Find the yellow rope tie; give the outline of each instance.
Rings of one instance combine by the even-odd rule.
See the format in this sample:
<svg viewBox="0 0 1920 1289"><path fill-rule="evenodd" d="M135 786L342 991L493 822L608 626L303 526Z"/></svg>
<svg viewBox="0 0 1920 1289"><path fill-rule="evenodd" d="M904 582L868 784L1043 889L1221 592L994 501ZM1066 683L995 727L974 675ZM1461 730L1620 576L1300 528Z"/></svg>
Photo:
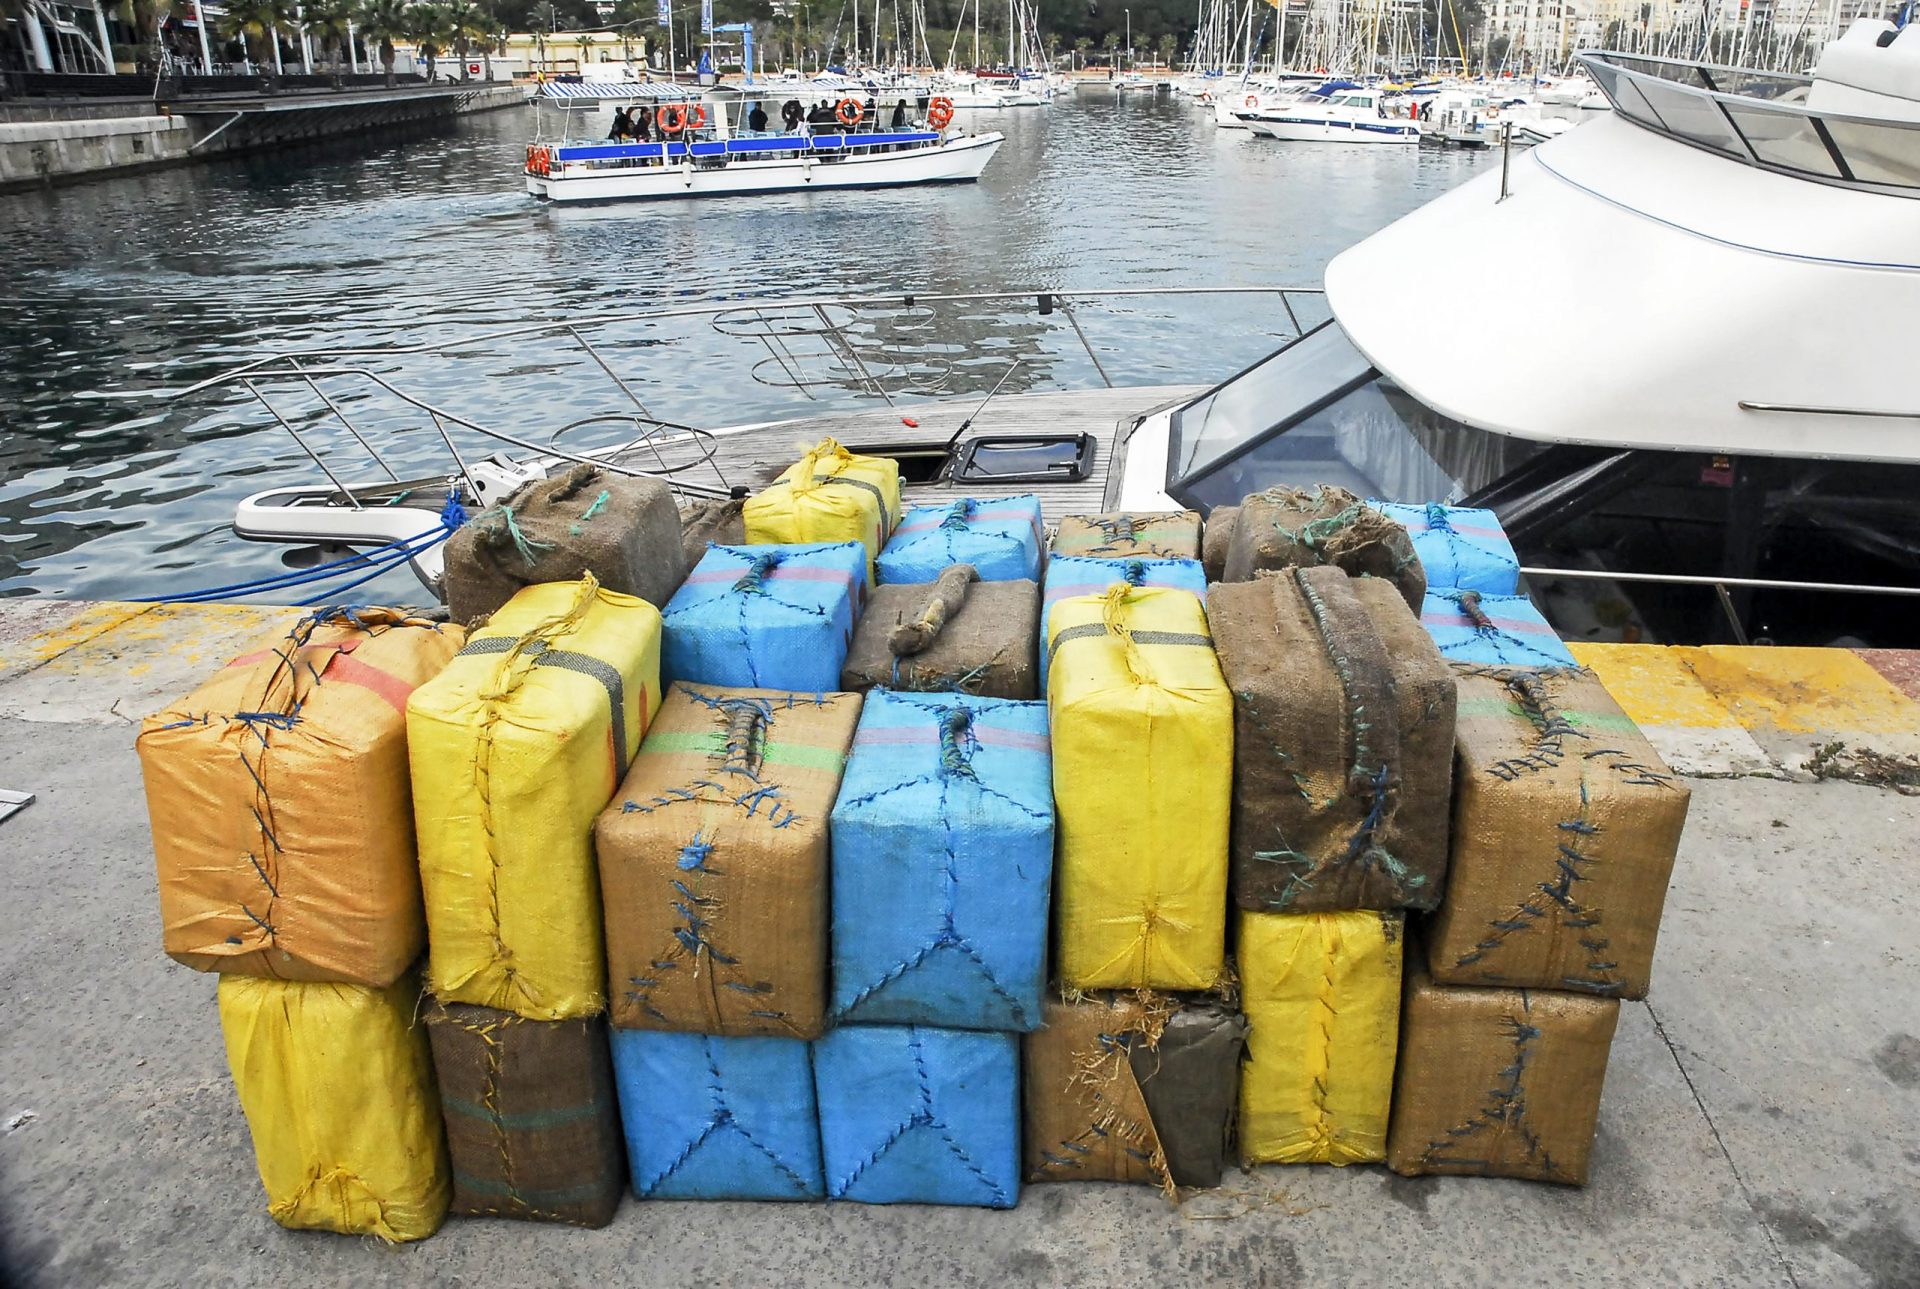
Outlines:
<svg viewBox="0 0 1920 1289"><path fill-rule="evenodd" d="M1311 1082L1316 1120L1309 1130L1316 1147L1323 1156L1331 1159L1335 1136L1328 1101L1333 1038L1330 1027L1336 1014L1333 998L1335 990L1332 965L1342 946L1339 929L1330 919L1322 921L1321 986L1314 999L1319 1012L1314 1023L1320 1039L1311 1052L1314 1069Z"/></svg>
<svg viewBox="0 0 1920 1289"><path fill-rule="evenodd" d="M821 460L831 458L834 464L826 473L830 475L837 474L852 460L852 454L831 436L822 438L815 446L804 453L797 464L792 481L792 489L796 494L809 491L819 486L816 476Z"/></svg>
<svg viewBox="0 0 1920 1289"><path fill-rule="evenodd" d="M1123 647L1123 659L1132 682L1137 685L1153 683L1143 655L1125 618L1125 612L1136 589L1125 583L1113 583L1102 596L1102 621L1108 633L1119 638Z"/></svg>

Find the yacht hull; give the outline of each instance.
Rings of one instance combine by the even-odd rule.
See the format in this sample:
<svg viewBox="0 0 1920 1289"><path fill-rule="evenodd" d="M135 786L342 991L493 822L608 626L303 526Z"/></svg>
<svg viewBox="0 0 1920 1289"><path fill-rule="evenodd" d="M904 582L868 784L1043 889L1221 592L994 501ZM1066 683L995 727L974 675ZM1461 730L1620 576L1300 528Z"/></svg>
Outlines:
<svg viewBox="0 0 1920 1289"><path fill-rule="evenodd" d="M1353 144L1404 145L1418 144L1421 129L1413 122L1382 119L1377 121L1352 121L1306 116L1241 114L1246 126L1258 136L1286 142L1329 142Z"/></svg>
<svg viewBox="0 0 1920 1289"><path fill-rule="evenodd" d="M871 155L814 153L768 160L737 160L711 167L679 160L672 165L609 169L565 168L549 176L526 175L528 194L557 203L663 199L976 182L1005 137L992 133L953 139L938 146Z"/></svg>

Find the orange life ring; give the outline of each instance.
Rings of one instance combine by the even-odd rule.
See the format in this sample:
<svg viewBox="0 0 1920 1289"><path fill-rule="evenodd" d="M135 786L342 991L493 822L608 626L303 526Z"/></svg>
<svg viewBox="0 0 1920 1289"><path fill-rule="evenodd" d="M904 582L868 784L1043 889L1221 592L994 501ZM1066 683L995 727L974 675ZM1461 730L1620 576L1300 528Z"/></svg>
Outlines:
<svg viewBox="0 0 1920 1289"><path fill-rule="evenodd" d="M952 100L945 96L938 96L931 99L928 114L928 123L936 130L943 130L952 121L955 109Z"/></svg>
<svg viewBox="0 0 1920 1289"><path fill-rule="evenodd" d="M545 147L529 145L528 149L527 172L539 176L546 176L551 174L551 150Z"/></svg>
<svg viewBox="0 0 1920 1289"><path fill-rule="evenodd" d="M860 102L851 98L844 98L838 104L834 114L841 124L850 127L856 125L864 118L864 108Z"/></svg>
<svg viewBox="0 0 1920 1289"><path fill-rule="evenodd" d="M1253 109L1259 107L1259 100L1258 95L1250 93L1245 96L1244 101L1244 106L1249 109Z"/></svg>
<svg viewBox="0 0 1920 1289"><path fill-rule="evenodd" d="M656 109L655 120L663 135L678 135L686 127L687 111L683 105L676 103L667 103Z"/></svg>
<svg viewBox="0 0 1920 1289"><path fill-rule="evenodd" d="M696 103L686 110L686 129L692 130L704 127L707 123L707 112L703 103Z"/></svg>

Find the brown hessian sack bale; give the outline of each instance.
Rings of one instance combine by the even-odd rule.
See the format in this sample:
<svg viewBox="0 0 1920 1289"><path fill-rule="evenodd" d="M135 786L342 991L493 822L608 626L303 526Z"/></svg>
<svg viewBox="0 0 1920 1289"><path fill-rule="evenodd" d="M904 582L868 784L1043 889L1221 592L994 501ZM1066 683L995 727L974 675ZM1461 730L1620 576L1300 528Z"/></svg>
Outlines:
<svg viewBox="0 0 1920 1289"><path fill-rule="evenodd" d="M711 545L745 545L744 497L693 502L681 511L681 521L687 569L691 570L706 553Z"/></svg>
<svg viewBox="0 0 1920 1289"><path fill-rule="evenodd" d="M469 1216L502 1217L600 1227L611 1221L626 1184L625 1148L619 1119L604 1017L542 1022L480 1005L434 1002L425 1015L443 1111L453 1177L452 1213Z"/></svg>
<svg viewBox="0 0 1920 1289"><path fill-rule="evenodd" d="M799 1039L817 1038L824 1028L829 966L829 822L862 705L860 694L801 694L751 689L725 689L679 682L672 687L622 787L594 826L606 925L612 1022L626 1028Z"/></svg>
<svg viewBox="0 0 1920 1289"><path fill-rule="evenodd" d="M1420 612L1426 591L1426 577L1407 530L1343 488L1322 485L1307 489L1276 487L1244 498L1235 522L1221 577L1226 581L1249 581L1258 570L1332 564L1356 577L1373 576L1392 582L1415 613Z"/></svg>
<svg viewBox="0 0 1920 1289"><path fill-rule="evenodd" d="M1430 971L1436 982L1565 990L1634 1000L1646 995L1661 912L1691 795L1593 674L1582 669L1458 667L1457 790L1447 895L1427 930Z"/></svg>
<svg viewBox="0 0 1920 1289"><path fill-rule="evenodd" d="M961 564L945 568L934 583L880 585L871 592L868 608L859 621L841 676L841 688L859 693L876 686L912 692L956 692L979 696L1026 700L1037 698L1037 643L1040 603L1039 585L1029 580L979 582L971 565Z"/></svg>
<svg viewBox="0 0 1920 1289"><path fill-rule="evenodd" d="M1444 986L1422 973L1412 976L1406 994L1386 1163L1401 1175L1448 1174L1504 1177L1585 1185L1619 1000L1540 990Z"/></svg>
<svg viewBox="0 0 1920 1289"><path fill-rule="evenodd" d="M1245 1019L1215 998L1189 1002L1169 993L1138 991L1127 993L1098 992L1048 1000L1042 1029L1026 1036L1023 1077L1026 1171L1028 1181L1113 1181L1157 1185L1172 1196L1177 1186L1217 1186L1229 1158L1246 1030Z"/></svg>
<svg viewBox="0 0 1920 1289"><path fill-rule="evenodd" d="M663 608L689 572L679 512L668 486L661 480L620 475L582 462L555 479L537 480L522 487L503 503L483 511L448 540L445 550L445 590L451 620L465 624L497 610L525 585L576 580L590 571L605 590L633 596Z"/></svg>
<svg viewBox="0 0 1920 1289"><path fill-rule="evenodd" d="M1208 617L1224 675L1235 697L1235 751L1231 886L1238 907L1267 912L1432 909L1441 902L1447 858L1455 705L1453 672L1393 587L1376 579L1353 579L1336 567L1316 567L1261 574L1252 581L1216 584L1208 589Z"/></svg>
<svg viewBox="0 0 1920 1289"><path fill-rule="evenodd" d="M1240 508L1236 505L1215 506L1207 516L1202 540L1201 557L1206 578L1210 583L1224 580L1226 565Z"/></svg>
<svg viewBox="0 0 1920 1289"><path fill-rule="evenodd" d="M1058 525L1050 546L1051 554L1111 558L1200 558L1201 518L1195 511L1123 513L1063 516Z"/></svg>
<svg viewBox="0 0 1920 1289"><path fill-rule="evenodd" d="M405 712L410 692L439 673L462 645L465 632L390 608L325 609L302 619L281 641L234 659L198 689L144 720L137 743L151 819L166 953L196 970L385 987L401 977L426 944L408 765Z"/></svg>

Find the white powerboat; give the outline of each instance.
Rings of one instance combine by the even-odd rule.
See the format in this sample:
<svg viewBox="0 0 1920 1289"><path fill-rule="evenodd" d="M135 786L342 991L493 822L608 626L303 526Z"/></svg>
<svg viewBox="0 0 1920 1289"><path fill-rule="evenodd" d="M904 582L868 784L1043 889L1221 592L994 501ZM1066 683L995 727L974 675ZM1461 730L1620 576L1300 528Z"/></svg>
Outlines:
<svg viewBox="0 0 1920 1289"><path fill-rule="evenodd" d="M1274 107L1235 113L1255 135L1288 142L1331 142L1369 144L1418 144L1421 127L1407 116L1404 100L1376 89L1337 83L1337 88L1325 87Z"/></svg>
<svg viewBox="0 0 1920 1289"><path fill-rule="evenodd" d="M528 144L524 172L528 194L554 202L634 200L976 182L1005 137L998 133L971 134L950 130L955 106L937 94L928 102L926 118L901 129L887 128L868 116L864 100L851 96L841 99L833 125L803 125L796 131L753 131L740 128L754 101L776 116L781 105L772 98L699 99L648 94L655 138L639 141L569 138L577 112L567 112L559 141ZM596 107L609 93L625 101L640 87L549 84L545 88L574 107L589 101ZM876 116L888 110L876 101Z"/></svg>

